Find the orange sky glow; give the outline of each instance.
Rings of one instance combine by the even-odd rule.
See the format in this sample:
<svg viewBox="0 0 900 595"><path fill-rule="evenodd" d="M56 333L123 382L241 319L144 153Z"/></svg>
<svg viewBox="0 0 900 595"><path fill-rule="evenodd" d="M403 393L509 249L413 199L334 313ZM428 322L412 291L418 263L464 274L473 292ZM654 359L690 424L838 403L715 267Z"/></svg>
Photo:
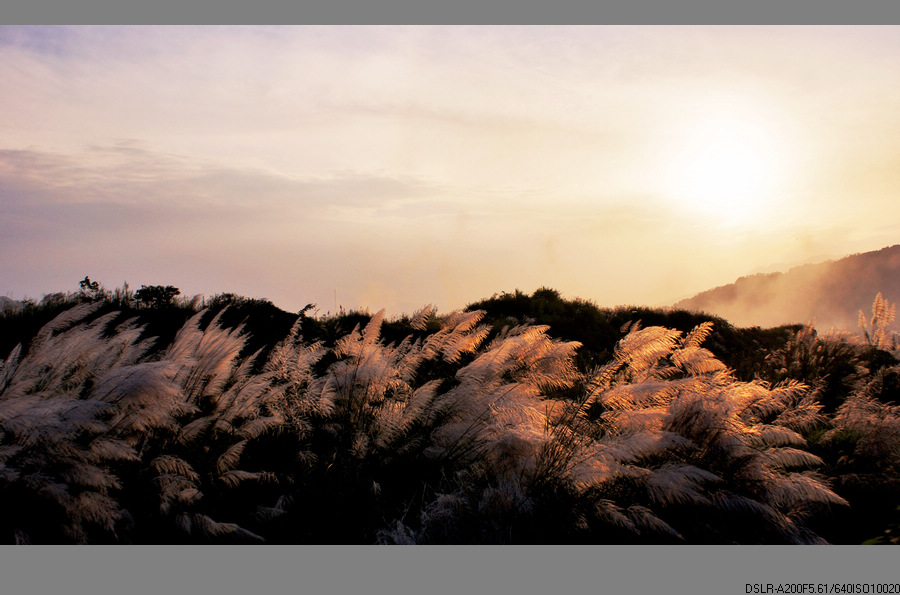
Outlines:
<svg viewBox="0 0 900 595"><path fill-rule="evenodd" d="M75 288L86 274L112 288L122 283L178 285L184 294L231 292L265 298L290 311L314 301L323 313L339 306L402 313L432 303L445 312L499 292L548 286L608 306L628 304L664 305L745 275L900 244L900 27L890 27L0 27L0 293L16 299Z"/></svg>

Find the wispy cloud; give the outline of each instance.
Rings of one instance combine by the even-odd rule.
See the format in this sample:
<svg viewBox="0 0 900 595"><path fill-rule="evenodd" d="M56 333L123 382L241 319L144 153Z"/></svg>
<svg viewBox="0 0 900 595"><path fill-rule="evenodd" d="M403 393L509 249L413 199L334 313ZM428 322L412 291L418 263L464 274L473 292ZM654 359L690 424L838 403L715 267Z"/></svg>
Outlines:
<svg viewBox="0 0 900 595"><path fill-rule="evenodd" d="M871 221L895 218L900 177L895 160L900 121L892 101L900 90L896 28L410 27L0 27L0 248L18 257L0 264L1 291L37 293L66 287L86 273L113 283L151 273L188 291L260 291L292 308L310 301L333 302L336 288L347 306L437 303L450 308L498 291L547 285L605 302L655 302L725 282L768 263L799 260L808 252L793 237L844 225L847 250L871 249L865 237L888 237L894 228L870 231ZM750 224L728 215L728 188L722 190L721 209L683 205L666 188L667 172L690 127L711 112L730 113L766 126L790 173ZM391 303L370 304L379 295Z"/></svg>

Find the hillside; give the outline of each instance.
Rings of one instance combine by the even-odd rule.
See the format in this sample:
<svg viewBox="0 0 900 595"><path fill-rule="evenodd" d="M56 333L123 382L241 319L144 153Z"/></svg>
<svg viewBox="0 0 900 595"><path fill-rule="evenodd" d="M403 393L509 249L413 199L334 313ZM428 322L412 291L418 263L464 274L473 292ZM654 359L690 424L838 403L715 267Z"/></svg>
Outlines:
<svg viewBox="0 0 900 595"><path fill-rule="evenodd" d="M857 329L858 311L868 312L874 295L880 292L893 304L900 295L900 245L895 245L881 250L852 255L839 260L801 266L784 273L759 274L740 278L732 284L715 288L676 303L675 308L707 312L727 319L737 326L755 326L768 327L792 323L815 322L817 328L824 330L834 327L853 331Z"/></svg>
<svg viewBox="0 0 900 595"><path fill-rule="evenodd" d="M78 293L54 294L0 315L0 502L0 543L576 543L896 543L900 494L900 359L877 344L793 327L742 329L708 315L631 306L607 310L583 299L568 300L552 289L498 294L459 311L440 315L432 306L393 320L363 311L317 316L314 305L289 314L268 301L226 294L190 301L160 286L109 291L85 278Z"/></svg>

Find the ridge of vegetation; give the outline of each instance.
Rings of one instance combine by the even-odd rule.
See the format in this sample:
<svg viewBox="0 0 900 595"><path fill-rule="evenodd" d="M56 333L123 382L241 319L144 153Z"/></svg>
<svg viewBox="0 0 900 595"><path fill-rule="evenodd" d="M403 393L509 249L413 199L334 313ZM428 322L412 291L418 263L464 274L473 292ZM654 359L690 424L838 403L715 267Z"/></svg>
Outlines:
<svg viewBox="0 0 900 595"><path fill-rule="evenodd" d="M900 444L900 354L888 331L894 305L878 294L870 317L860 314L865 335L819 334L812 327L738 328L719 318L680 310L635 307L603 308L584 300L566 300L554 289L499 294L445 315L428 306L414 314L387 321L382 313L352 312L318 315L313 304L291 314L266 301L227 294L187 300L171 285L107 290L85 276L77 292L49 295L39 302L5 303L0 314L0 496L7 505L0 517L0 541L18 543L748 543L893 542L898 523Z"/></svg>

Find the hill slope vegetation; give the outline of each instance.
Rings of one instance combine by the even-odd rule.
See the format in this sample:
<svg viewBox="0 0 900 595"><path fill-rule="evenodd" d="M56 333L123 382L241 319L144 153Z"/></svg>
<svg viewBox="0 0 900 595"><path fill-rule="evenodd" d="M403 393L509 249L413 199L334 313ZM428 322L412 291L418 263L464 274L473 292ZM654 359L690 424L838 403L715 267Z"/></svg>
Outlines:
<svg viewBox="0 0 900 595"><path fill-rule="evenodd" d="M900 492L896 471L900 458L900 362L889 346L800 327L740 330L723 320L683 311L634 308L604 309L584 300L566 300L552 289L498 295L457 312L441 314L430 307L393 321L364 311L322 316L281 311L269 302L224 294L203 303L175 298L142 302L129 292L92 287L73 294L58 294L0 315L0 455L0 540L13 543L793 543L892 541Z"/></svg>
<svg viewBox="0 0 900 595"><path fill-rule="evenodd" d="M768 327L790 323L806 323L814 321L817 328L824 330L835 328L853 331L857 328L858 312L867 309L874 295L880 292L892 303L900 298L900 244L882 250L853 255L839 260L796 267L785 273L758 274L738 279L735 283L709 290L675 304L674 308L714 313L740 326L757 326Z"/></svg>

